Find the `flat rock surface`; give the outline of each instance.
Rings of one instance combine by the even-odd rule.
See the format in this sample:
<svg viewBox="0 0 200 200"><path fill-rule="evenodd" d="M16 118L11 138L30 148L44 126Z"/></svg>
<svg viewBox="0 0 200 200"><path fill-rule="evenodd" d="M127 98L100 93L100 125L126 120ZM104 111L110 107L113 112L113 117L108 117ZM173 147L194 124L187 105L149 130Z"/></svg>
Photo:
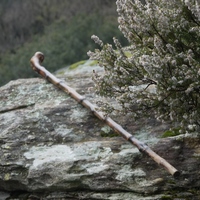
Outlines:
<svg viewBox="0 0 200 200"><path fill-rule="evenodd" d="M138 139L148 144L152 149L175 167L182 173L178 180L173 177L163 168L146 155L141 154L138 149L113 132L109 127L97 118L88 110L59 89L41 78L21 79L11 82L0 88L0 199L105 199L112 200L116 199L137 200L172 199L200 199L200 171L200 134L189 134L161 139L162 133L169 128L168 125L159 123L152 119L141 119L135 122L129 116L112 116L115 120ZM59 71L57 76L94 103L98 98L93 92L92 70L102 71L99 67L83 65L74 70Z"/></svg>

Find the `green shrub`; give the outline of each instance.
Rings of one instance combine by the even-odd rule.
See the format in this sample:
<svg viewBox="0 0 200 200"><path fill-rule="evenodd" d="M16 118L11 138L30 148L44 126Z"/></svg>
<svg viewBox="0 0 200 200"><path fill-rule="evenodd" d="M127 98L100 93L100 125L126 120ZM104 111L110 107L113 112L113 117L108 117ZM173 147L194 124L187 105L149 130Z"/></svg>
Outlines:
<svg viewBox="0 0 200 200"><path fill-rule="evenodd" d="M145 115L149 116L154 114L158 120L172 121L174 127L181 127L182 131L194 131L200 129L200 33L200 14L199 10L200 4L197 0L188 1L184 0L168 0L146 0L144 4L137 0L120 0L116 0L118 16L119 28L129 42L129 47L122 47L118 40L114 38L114 46L108 43L104 44L96 35L92 37L96 43L100 45L100 49L96 49L95 52L87 52L91 59L97 60L105 69L105 73L101 76L95 76L94 79L96 83L97 92L101 95L109 96L114 98L122 105L124 113L131 113L135 118L140 117Z"/></svg>

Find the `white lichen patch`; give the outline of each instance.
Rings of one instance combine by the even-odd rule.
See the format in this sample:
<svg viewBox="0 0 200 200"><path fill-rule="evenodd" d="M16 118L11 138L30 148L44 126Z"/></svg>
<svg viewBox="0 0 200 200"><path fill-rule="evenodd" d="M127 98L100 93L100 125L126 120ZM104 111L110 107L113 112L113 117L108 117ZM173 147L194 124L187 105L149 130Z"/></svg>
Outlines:
<svg viewBox="0 0 200 200"><path fill-rule="evenodd" d="M131 166L132 165L124 165L123 168L122 168L117 172L118 174L116 177L116 179L120 181L129 182L133 180L133 179L140 178L144 178L146 175L146 173L141 169L140 168L136 169L133 170Z"/></svg>
<svg viewBox="0 0 200 200"><path fill-rule="evenodd" d="M118 154L121 155L119 156L123 158L131 154L132 159L133 158L139 155L140 153L138 149L137 148L133 148L132 147L130 144L126 145L122 145L121 150ZM131 147L131 148L128 148L129 147ZM126 146L127 148L126 150Z"/></svg>
<svg viewBox="0 0 200 200"><path fill-rule="evenodd" d="M55 163L64 162L74 162L74 154L70 147L69 147L65 145L56 145L49 147L45 146L41 147L32 147L28 152L24 153L24 156L28 159L33 159L33 163L31 166L31 168L37 169L41 166L47 163L52 163L57 162Z"/></svg>
<svg viewBox="0 0 200 200"><path fill-rule="evenodd" d="M86 165L84 166L89 174L93 174L98 173L105 170L109 168L109 166L107 165L102 164L102 162L98 163L91 164L91 163L88 165Z"/></svg>
<svg viewBox="0 0 200 200"><path fill-rule="evenodd" d="M74 130L72 129L67 128L67 126L65 125L60 125L60 126L55 128L56 135L57 134L63 136L65 136L69 134Z"/></svg>
<svg viewBox="0 0 200 200"><path fill-rule="evenodd" d="M85 121L85 116L87 115L88 111L85 109L80 108L80 110L78 107L76 110L75 108L70 116L70 119L73 121L80 123Z"/></svg>
<svg viewBox="0 0 200 200"><path fill-rule="evenodd" d="M113 153L110 147L104 147L100 149L98 150L100 150L99 153L98 158L100 158L102 160L109 160L110 156L114 154Z"/></svg>
<svg viewBox="0 0 200 200"><path fill-rule="evenodd" d="M150 180L145 179L142 177L137 177L135 180L138 185L142 187L148 187L153 186L162 182L163 182L163 180L159 178L158 179Z"/></svg>
<svg viewBox="0 0 200 200"><path fill-rule="evenodd" d="M103 132L108 134L112 129L108 126L105 126L101 128L101 132L102 130Z"/></svg>
<svg viewBox="0 0 200 200"><path fill-rule="evenodd" d="M58 97L49 98L51 97L46 97L46 99L43 99L39 100L35 106L35 108L40 109L45 109L49 107L52 108L50 107L54 107L60 105L62 101L66 100L69 97L66 95L62 95L65 93L60 93L60 94L56 96ZM42 104L41 102L42 100Z"/></svg>
<svg viewBox="0 0 200 200"><path fill-rule="evenodd" d="M138 131L135 135L135 137L139 140L144 142L145 143L150 144L152 145L157 143L159 139L153 135L151 133L150 135L151 129L150 131L151 127L143 127L145 128L140 128L142 129Z"/></svg>
<svg viewBox="0 0 200 200"><path fill-rule="evenodd" d="M133 174L134 176L141 177L145 177L146 175L146 173L140 168L136 168L135 170L134 168Z"/></svg>
<svg viewBox="0 0 200 200"><path fill-rule="evenodd" d="M16 123L21 119L17 118L14 112L7 112L0 115L2 116L1 120L1 125L4 125L9 123L12 124L15 122Z"/></svg>
<svg viewBox="0 0 200 200"><path fill-rule="evenodd" d="M101 147L104 145L100 142L96 142L92 141L94 142L82 142L77 144L73 146L73 150L76 158L78 160L84 160L87 162L91 162L89 161L95 162L97 161L98 163L101 159L102 162L107 161L113 153L111 149L108 147Z"/></svg>

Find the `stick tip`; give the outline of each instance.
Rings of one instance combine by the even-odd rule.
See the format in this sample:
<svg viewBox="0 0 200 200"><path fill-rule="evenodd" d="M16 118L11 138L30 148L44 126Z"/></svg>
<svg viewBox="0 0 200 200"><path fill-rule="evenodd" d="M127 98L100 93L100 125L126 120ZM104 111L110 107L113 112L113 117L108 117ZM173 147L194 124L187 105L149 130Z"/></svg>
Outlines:
<svg viewBox="0 0 200 200"><path fill-rule="evenodd" d="M40 63L42 63L44 59L44 54L43 53L38 51L39 52L36 52L34 56L38 58Z"/></svg>
<svg viewBox="0 0 200 200"><path fill-rule="evenodd" d="M174 178L178 178L181 174L179 171L175 171L173 175Z"/></svg>

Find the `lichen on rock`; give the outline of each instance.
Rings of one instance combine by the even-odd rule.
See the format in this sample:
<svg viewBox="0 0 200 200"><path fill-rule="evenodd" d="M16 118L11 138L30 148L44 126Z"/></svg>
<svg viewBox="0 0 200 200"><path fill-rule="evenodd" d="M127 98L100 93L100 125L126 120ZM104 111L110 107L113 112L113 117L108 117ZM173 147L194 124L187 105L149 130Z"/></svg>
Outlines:
<svg viewBox="0 0 200 200"><path fill-rule="evenodd" d="M173 197L176 192L176 198L181 198L180 188L187 193L188 198L198 198L199 194L198 189L200 185L199 176L200 154L199 139L199 135L181 135L173 137L161 138L162 133L168 129L167 124L161 124L153 119L140 119L134 122L129 116L114 116L115 120L118 122L136 137L145 142L156 152L180 170L182 174L178 181L172 177L161 167L148 157L140 153L137 148L128 143L123 138L116 135L109 137L113 130L108 129L104 123L100 121L88 110L83 107L74 100L51 84L40 78L34 78L30 79L21 79L11 82L0 88L0 145L1 149L0 154L0 199L21 199L25 197L29 199L37 198L50 199L137 199L145 200L154 199L163 199L167 192L169 199ZM58 77L68 82L67 84L86 96L91 101L95 102L97 97L93 92L95 91L87 89L94 87L91 78L92 69L99 70L100 74L103 70L97 66L90 66L88 71L86 65L83 69L76 68L74 73L67 71ZM108 136L102 135L102 130Z"/></svg>

